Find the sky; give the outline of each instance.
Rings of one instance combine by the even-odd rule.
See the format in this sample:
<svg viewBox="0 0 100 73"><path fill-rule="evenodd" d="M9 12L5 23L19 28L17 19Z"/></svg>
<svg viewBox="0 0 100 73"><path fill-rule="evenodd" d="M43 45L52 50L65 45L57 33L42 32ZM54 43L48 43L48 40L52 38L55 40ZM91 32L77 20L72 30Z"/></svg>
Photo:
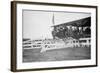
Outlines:
<svg viewBox="0 0 100 73"><path fill-rule="evenodd" d="M69 12L59 12L45 11L36 11L32 10L34 11L30 10L23 10L23 24L22 22L23 26L23 38L38 39L53 38L51 33L52 33L53 28L51 26L55 25L59 25L59 24L68 22L78 20L84 18L89 17L92 15L89 13L83 13ZM52 20L54 14L54 25L52 21Z"/></svg>

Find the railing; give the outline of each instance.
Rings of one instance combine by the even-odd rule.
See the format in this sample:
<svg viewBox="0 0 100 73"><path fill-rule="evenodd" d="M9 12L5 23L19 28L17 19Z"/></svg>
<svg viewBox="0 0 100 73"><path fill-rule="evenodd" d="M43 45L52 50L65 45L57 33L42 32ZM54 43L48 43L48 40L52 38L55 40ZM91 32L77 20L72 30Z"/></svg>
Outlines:
<svg viewBox="0 0 100 73"><path fill-rule="evenodd" d="M53 39L51 39L47 40L49 39L45 40L35 41L34 42L30 41L25 42L27 41L23 42L23 48L26 49L35 49L42 48L41 52L43 52L47 50L58 49L66 48L70 47L74 48L75 47L90 47L91 43L91 39L89 38L80 38L79 40L71 38L69 39L62 40L56 39L57 40Z"/></svg>

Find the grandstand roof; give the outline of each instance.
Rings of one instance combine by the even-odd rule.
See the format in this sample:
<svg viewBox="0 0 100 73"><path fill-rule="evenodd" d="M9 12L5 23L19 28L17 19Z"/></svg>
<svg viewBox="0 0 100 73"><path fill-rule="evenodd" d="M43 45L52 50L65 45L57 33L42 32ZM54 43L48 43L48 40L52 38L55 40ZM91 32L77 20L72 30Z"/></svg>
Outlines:
<svg viewBox="0 0 100 73"><path fill-rule="evenodd" d="M52 26L53 27L57 27L62 25L63 26L73 26L82 27L91 26L91 17L86 17L88 18L85 18L73 21L69 22L56 25Z"/></svg>

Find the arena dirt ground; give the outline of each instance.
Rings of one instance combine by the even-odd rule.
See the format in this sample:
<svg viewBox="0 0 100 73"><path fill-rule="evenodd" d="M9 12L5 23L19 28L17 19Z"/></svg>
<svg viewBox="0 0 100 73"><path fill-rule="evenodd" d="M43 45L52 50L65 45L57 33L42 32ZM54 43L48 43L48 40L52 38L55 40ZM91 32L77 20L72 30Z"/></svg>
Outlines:
<svg viewBox="0 0 100 73"><path fill-rule="evenodd" d="M45 61L43 62L50 61L58 61L73 60L80 60L91 59L91 49L88 47L81 48L83 47L79 48L64 48L58 49L48 50L44 52L41 53L40 50L41 52L41 48L39 49L23 49L23 62L41 62Z"/></svg>

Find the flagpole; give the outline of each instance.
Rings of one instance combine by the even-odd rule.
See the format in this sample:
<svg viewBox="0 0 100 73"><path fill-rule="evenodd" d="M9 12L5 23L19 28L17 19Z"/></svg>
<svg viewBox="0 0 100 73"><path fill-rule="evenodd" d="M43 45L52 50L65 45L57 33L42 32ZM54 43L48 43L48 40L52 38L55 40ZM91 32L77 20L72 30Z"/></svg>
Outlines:
<svg viewBox="0 0 100 73"><path fill-rule="evenodd" d="M55 25L55 21L54 12L53 14L52 21L53 25Z"/></svg>

